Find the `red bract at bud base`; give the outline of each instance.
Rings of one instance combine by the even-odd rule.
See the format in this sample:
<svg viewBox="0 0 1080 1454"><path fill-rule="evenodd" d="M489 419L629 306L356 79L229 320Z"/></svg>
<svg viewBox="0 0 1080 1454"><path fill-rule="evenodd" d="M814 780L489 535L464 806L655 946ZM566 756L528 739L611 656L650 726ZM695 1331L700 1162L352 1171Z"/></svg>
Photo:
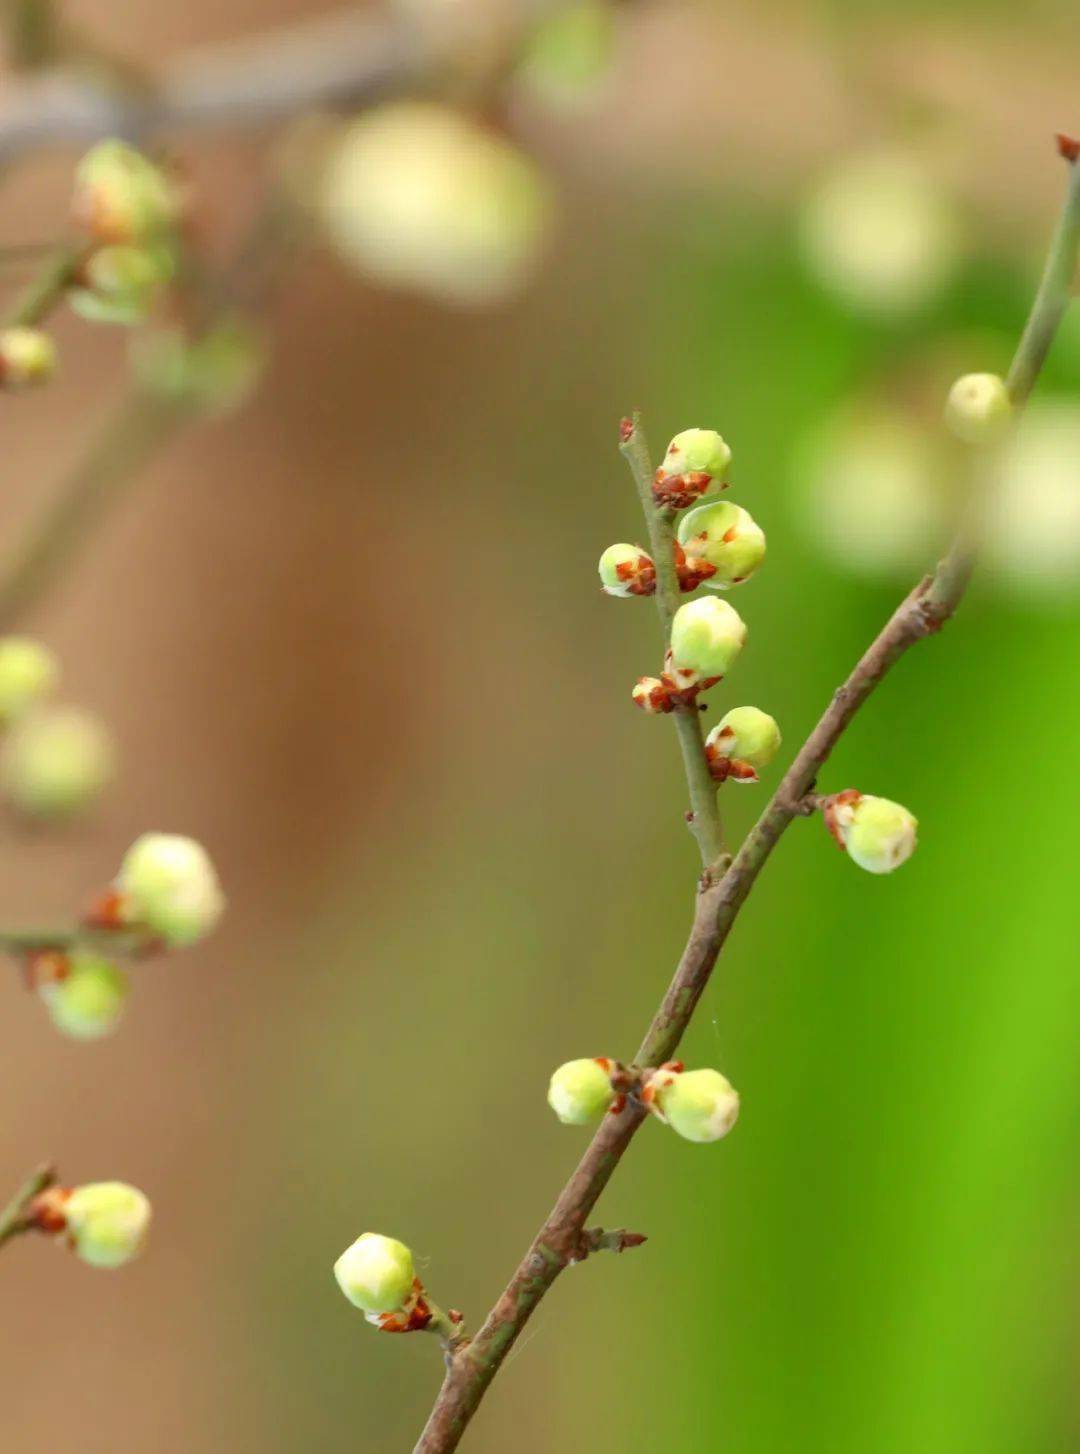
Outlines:
<svg viewBox="0 0 1080 1454"><path fill-rule="evenodd" d="M675 510L685 509L700 499L712 482L713 477L702 471L692 471L682 474L671 476L666 475L661 467L656 473L653 483L653 496L658 506Z"/></svg>
<svg viewBox="0 0 1080 1454"><path fill-rule="evenodd" d="M712 778L718 783L724 783L729 779L741 782L759 782L758 773L750 763L725 756L722 746L706 744L705 753Z"/></svg>
<svg viewBox="0 0 1080 1454"><path fill-rule="evenodd" d="M716 574L716 566L699 557L688 555L682 546L676 541L674 545L676 568L680 589L684 593L690 593L703 583Z"/></svg>
<svg viewBox="0 0 1080 1454"><path fill-rule="evenodd" d="M669 687L664 680L654 677L641 677L632 691L633 700L641 709L650 714L670 713L674 710L675 702Z"/></svg>

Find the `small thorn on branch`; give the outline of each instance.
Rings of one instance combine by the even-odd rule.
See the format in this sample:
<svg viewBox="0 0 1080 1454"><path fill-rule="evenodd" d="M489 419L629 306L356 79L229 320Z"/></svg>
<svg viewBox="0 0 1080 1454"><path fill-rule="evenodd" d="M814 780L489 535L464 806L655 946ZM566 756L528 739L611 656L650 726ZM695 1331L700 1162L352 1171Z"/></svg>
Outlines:
<svg viewBox="0 0 1080 1454"><path fill-rule="evenodd" d="M1066 134L1058 133L1055 138L1060 156L1071 164L1075 164L1080 158L1080 141Z"/></svg>
<svg viewBox="0 0 1080 1454"><path fill-rule="evenodd" d="M630 1231L624 1228L608 1230L599 1227L586 1230L580 1238L577 1250L570 1262L576 1263L583 1261L590 1255L599 1251L608 1251L620 1254L626 1250L640 1246L648 1240L646 1235Z"/></svg>
<svg viewBox="0 0 1080 1454"><path fill-rule="evenodd" d="M625 416L620 420L619 431L619 438L620 444L624 444L628 442L633 435L635 426L633 417L629 416Z"/></svg>

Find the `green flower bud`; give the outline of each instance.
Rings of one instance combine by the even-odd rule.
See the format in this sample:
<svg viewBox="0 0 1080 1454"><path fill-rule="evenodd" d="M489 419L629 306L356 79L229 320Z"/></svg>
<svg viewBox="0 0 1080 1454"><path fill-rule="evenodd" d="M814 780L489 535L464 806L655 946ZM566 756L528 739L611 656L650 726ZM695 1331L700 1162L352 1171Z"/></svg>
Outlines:
<svg viewBox="0 0 1080 1454"><path fill-rule="evenodd" d="M265 359L263 347L255 332L241 320L228 320L215 326L198 338L190 338L178 330L155 332L141 339L134 356L135 370L145 388L165 401L204 415L222 415L234 411L245 403L258 385Z"/></svg>
<svg viewBox="0 0 1080 1454"><path fill-rule="evenodd" d="M945 412L946 424L957 437L967 443L977 445L996 442L1007 431L1012 415L1012 403L1005 381L998 376L988 373L973 373L961 377L953 385L948 396Z"/></svg>
<svg viewBox="0 0 1080 1454"><path fill-rule="evenodd" d="M140 1190L120 1182L103 1182L84 1185L57 1196L56 1209L63 1218L63 1230L76 1255L91 1266L108 1269L120 1267L138 1255L145 1244L151 1218L151 1203ZM51 1201L51 1193L45 1193L45 1199Z"/></svg>
<svg viewBox="0 0 1080 1454"><path fill-rule="evenodd" d="M520 290L538 261L550 207L548 186L530 159L509 142L445 105L427 101L399 101L371 109L348 124L325 168L320 208L331 240L344 258L381 284L415 290L448 303L479 306L498 302Z"/></svg>
<svg viewBox="0 0 1080 1454"><path fill-rule="evenodd" d="M53 692L59 680L60 668L58 659L46 646L32 638L17 636L0 637L0 725L9 723L22 715L32 706Z"/></svg>
<svg viewBox="0 0 1080 1454"><path fill-rule="evenodd" d="M661 1069L651 1079L651 1109L678 1134L688 1140L700 1143L713 1142L725 1136L735 1124L739 1111L739 1096L725 1077L713 1068L681 1072Z"/></svg>
<svg viewBox="0 0 1080 1454"><path fill-rule="evenodd" d="M603 590L610 595L620 597L652 594L655 590L655 570L652 558L638 547L629 544L621 543L608 547L601 556L599 563L599 573Z"/></svg>
<svg viewBox="0 0 1080 1454"><path fill-rule="evenodd" d="M189 945L208 934L219 922L225 907L225 899L214 867L203 845L187 837L149 832L138 839L126 853L114 884L120 896L122 919L128 924L144 926L173 947Z"/></svg>
<svg viewBox="0 0 1080 1454"><path fill-rule="evenodd" d="M776 719L752 705L731 709L710 732L705 740L706 754L714 773L721 781L728 777L736 781L756 781L758 771L768 765L776 756L781 744L781 735Z"/></svg>
<svg viewBox="0 0 1080 1454"><path fill-rule="evenodd" d="M732 458L731 450L719 433L713 430L689 429L678 433L669 444L659 471L666 477L692 473L701 473L709 476L711 480L724 480Z"/></svg>
<svg viewBox="0 0 1080 1454"><path fill-rule="evenodd" d="M0 386L10 390L18 390L47 382L56 374L57 352L53 340L41 329L26 327L12 327L0 330Z"/></svg>
<svg viewBox="0 0 1080 1454"><path fill-rule="evenodd" d="M541 23L532 37L518 74L520 79L550 106L570 108L588 98L608 70L614 53L615 23L611 5L604 0L572 0Z"/></svg>
<svg viewBox="0 0 1080 1454"><path fill-rule="evenodd" d="M164 247L150 249L124 245L103 247L92 255L83 268L80 286L69 291L68 299L73 310L89 321L129 326L135 326L145 321L159 290L173 279L176 263L169 249Z"/></svg>
<svg viewBox="0 0 1080 1454"><path fill-rule="evenodd" d="M123 141L113 139L99 142L83 158L76 170L73 209L76 220L98 241L105 244L139 244L159 239L174 227L180 215L182 198L179 190L165 172L141 153Z"/></svg>
<svg viewBox="0 0 1080 1454"><path fill-rule="evenodd" d="M917 845L917 821L906 808L890 800L850 790L833 796L825 805L826 822L833 835L857 865L874 874L883 874L891 872L909 859Z"/></svg>
<svg viewBox="0 0 1080 1454"><path fill-rule="evenodd" d="M548 1092L548 1103L562 1123L574 1125L583 1125L600 1119L613 1103L617 1094L611 1084L612 1061L605 1058L592 1059L582 1058L565 1063L552 1074Z"/></svg>
<svg viewBox="0 0 1080 1454"><path fill-rule="evenodd" d="M737 611L726 600L713 596L699 598L682 605L675 614L671 634L669 674L680 690L711 685L725 675L737 658L745 642L747 629Z"/></svg>
<svg viewBox="0 0 1080 1454"><path fill-rule="evenodd" d="M0 791L18 811L30 817L55 819L71 816L87 809L116 775L116 752L113 737L105 723L97 716L74 706L37 709L18 723L0 745Z"/></svg>
<svg viewBox="0 0 1080 1454"><path fill-rule="evenodd" d="M66 956L66 974L38 985L38 992L56 1028L65 1035L78 1040L95 1040L111 1034L117 1027L122 1017L129 988L127 977L109 961L89 951L77 950Z"/></svg>
<svg viewBox="0 0 1080 1454"><path fill-rule="evenodd" d="M755 571L765 557L766 545L764 533L745 509L728 501L716 501L689 511L679 522L678 539L690 559L702 559L716 570L702 582L708 587L722 589L744 582Z"/></svg>
<svg viewBox="0 0 1080 1454"><path fill-rule="evenodd" d="M405 1307L413 1294L415 1274L412 1252L398 1240L370 1232L363 1234L334 1263L334 1274L340 1288L349 1302L370 1316L399 1311Z"/></svg>

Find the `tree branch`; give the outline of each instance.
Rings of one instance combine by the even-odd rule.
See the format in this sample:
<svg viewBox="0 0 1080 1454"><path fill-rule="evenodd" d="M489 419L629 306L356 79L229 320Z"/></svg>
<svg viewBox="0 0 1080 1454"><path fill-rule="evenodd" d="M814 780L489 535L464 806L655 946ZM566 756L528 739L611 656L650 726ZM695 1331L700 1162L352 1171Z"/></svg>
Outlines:
<svg viewBox="0 0 1080 1454"><path fill-rule="evenodd" d="M33 1225L29 1219L31 1205L37 1196L56 1182L56 1173L53 1167L46 1165L35 1171L0 1214L0 1247Z"/></svg>
<svg viewBox="0 0 1080 1454"><path fill-rule="evenodd" d="M705 874L697 899L690 937L667 991L634 1060L641 1065L658 1064L672 1056L691 1019L742 904L789 823L806 812L806 796L844 730L890 668L913 644L941 628L957 608L971 576L971 555L960 542L902 602L830 702L734 860L717 883ZM446 1454L456 1449L480 1401L536 1306L564 1268L573 1261L587 1218L646 1114L629 1100L619 1115L606 1117L526 1254L475 1338L450 1360L445 1379L413 1454ZM1068 191L1043 278L1008 377L1014 403L1022 406L1031 390L1068 301L1080 237L1080 163L1070 160ZM659 594L661 559L656 555Z"/></svg>

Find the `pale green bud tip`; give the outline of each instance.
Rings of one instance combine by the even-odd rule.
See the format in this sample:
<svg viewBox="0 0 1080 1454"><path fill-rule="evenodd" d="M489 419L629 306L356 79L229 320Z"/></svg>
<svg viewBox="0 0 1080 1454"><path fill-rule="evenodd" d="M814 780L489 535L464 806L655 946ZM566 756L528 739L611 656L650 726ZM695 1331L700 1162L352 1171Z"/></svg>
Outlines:
<svg viewBox="0 0 1080 1454"><path fill-rule="evenodd" d="M582 1058L568 1062L559 1067L551 1077L548 1093L548 1103L563 1124L583 1125L598 1120L611 1105L615 1098L610 1076L611 1064L610 1060Z"/></svg>
<svg viewBox="0 0 1080 1454"><path fill-rule="evenodd" d="M179 190L165 172L140 152L123 141L111 139L98 143L83 158L76 170L73 210L77 222L101 243L140 243L158 238L174 226L180 214L182 199Z"/></svg>
<svg viewBox="0 0 1080 1454"><path fill-rule="evenodd" d="M224 911L225 899L214 866L202 845L186 836L150 833L139 838L126 854L115 883L121 899L121 913L126 923L145 926L171 946L189 945L206 935L216 926Z"/></svg>
<svg viewBox="0 0 1080 1454"><path fill-rule="evenodd" d="M679 522L678 538L689 559L703 560L714 568L714 573L705 578L703 583L709 588L724 589L741 583L751 576L766 556L766 542L764 533L745 509L726 500L700 506L688 512Z"/></svg>
<svg viewBox="0 0 1080 1454"><path fill-rule="evenodd" d="M693 1142L704 1143L718 1141L731 1130L737 1120L740 1104L739 1096L726 1078L713 1068L685 1072L657 1071L654 1106L663 1120L679 1135Z"/></svg>
<svg viewBox="0 0 1080 1454"><path fill-rule="evenodd" d="M655 570L652 558L638 547L630 544L620 543L608 547L600 558L598 569L603 590L610 595L618 597L652 594L655 589Z"/></svg>
<svg viewBox="0 0 1080 1454"><path fill-rule="evenodd" d="M37 989L56 1028L65 1035L77 1040L95 1040L108 1035L116 1029L122 1017L129 988L127 977L110 962L89 951L76 951L66 958L61 977L42 983Z"/></svg>
<svg viewBox="0 0 1080 1454"><path fill-rule="evenodd" d="M735 780L753 780L759 770L767 766L776 756L781 745L781 735L776 719L752 705L731 709L710 732L706 739L706 750L711 762L714 758L749 767L752 771L748 773L733 772L729 775Z"/></svg>
<svg viewBox="0 0 1080 1454"><path fill-rule="evenodd" d="M0 745L0 791L19 812L34 818L63 818L90 807L116 773L116 752L112 734L104 722L94 714L72 706L37 709L16 724Z"/></svg>
<svg viewBox="0 0 1080 1454"><path fill-rule="evenodd" d="M671 658L670 675L680 690L710 684L727 673L741 651L747 635L746 627L738 613L727 601L714 596L700 598L682 605L676 613L672 626L670 652Z"/></svg>
<svg viewBox="0 0 1080 1454"><path fill-rule="evenodd" d="M56 372L57 352L53 340L42 330L26 327L14 327L0 330L0 386L13 391L48 382Z"/></svg>
<svg viewBox="0 0 1080 1454"><path fill-rule="evenodd" d="M167 247L144 248L126 245L102 247L86 263L81 279L82 285L69 291L68 300L73 310L89 321L131 326L142 323L148 315L158 290L172 279L175 269L175 259Z"/></svg>
<svg viewBox="0 0 1080 1454"><path fill-rule="evenodd" d="M661 474L668 477L691 473L707 474L713 480L723 480L731 462L732 452L720 434L713 430L689 429L678 434L670 441L661 466Z"/></svg>
<svg viewBox="0 0 1080 1454"><path fill-rule="evenodd" d="M395 1239L369 1232L362 1235L334 1263L334 1275L342 1292L350 1303L370 1315L395 1312L404 1308L412 1293L415 1277L413 1258L410 1249Z"/></svg>
<svg viewBox="0 0 1080 1454"><path fill-rule="evenodd" d="M991 444L1003 436L1009 425L1012 414L1012 403L1005 381L998 376L988 373L973 373L961 377L953 385L948 396L945 412L946 423L958 438L969 444Z"/></svg>
<svg viewBox="0 0 1080 1454"><path fill-rule="evenodd" d="M826 820L831 830L856 864L875 875L891 872L909 859L917 846L917 819L901 805L884 798L853 793L840 793L826 808Z"/></svg>
<svg viewBox="0 0 1080 1454"><path fill-rule="evenodd" d="M139 1254L145 1244L151 1219L151 1205L146 1196L136 1188L120 1182L101 1182L74 1188L61 1205L67 1237L79 1258L94 1267L111 1269L124 1265Z"/></svg>
<svg viewBox="0 0 1080 1454"><path fill-rule="evenodd" d="M45 645L31 638L16 636L0 637L0 722L10 722L53 691L59 681L60 668L58 659Z"/></svg>

